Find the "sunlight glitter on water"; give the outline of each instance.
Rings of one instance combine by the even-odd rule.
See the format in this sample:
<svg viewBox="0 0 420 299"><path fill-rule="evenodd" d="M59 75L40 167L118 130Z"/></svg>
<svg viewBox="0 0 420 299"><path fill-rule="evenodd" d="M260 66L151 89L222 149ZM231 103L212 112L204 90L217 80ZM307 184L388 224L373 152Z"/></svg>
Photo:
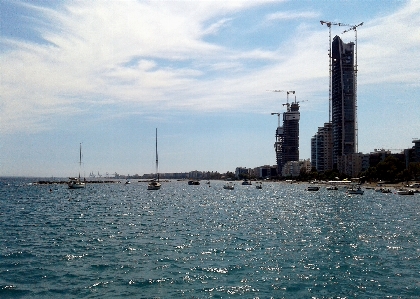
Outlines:
<svg viewBox="0 0 420 299"><path fill-rule="evenodd" d="M249 186L236 185L234 190L222 190L223 182L212 182L211 186L187 186L185 182L165 183L158 192L147 192L145 183L133 183L129 185L113 184L94 184L83 190L70 191L60 185L49 193L49 187L20 184L2 185L0 207L1 240L2 244L0 264L0 298L23 297L42 298L58 294L62 297L92 297L113 298L117 296L172 298L177 297L216 298L241 296L267 298L289 297L297 298L402 296L415 298L419 293L420 269L418 196L410 197L403 201L396 195L384 197L373 191L352 199L343 192L307 192L304 184L266 183L261 191Z"/></svg>

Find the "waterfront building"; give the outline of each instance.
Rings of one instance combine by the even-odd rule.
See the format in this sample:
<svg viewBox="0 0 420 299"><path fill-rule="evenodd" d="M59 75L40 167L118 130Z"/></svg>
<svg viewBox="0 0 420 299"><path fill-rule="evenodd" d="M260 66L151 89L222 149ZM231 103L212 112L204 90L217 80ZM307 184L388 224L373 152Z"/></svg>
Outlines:
<svg viewBox="0 0 420 299"><path fill-rule="evenodd" d="M367 170L368 167L366 161L368 161L368 159L369 155L364 154L360 153L352 153L354 154L343 155L337 158L337 168L339 172L351 177L356 177L360 175L363 171Z"/></svg>
<svg viewBox="0 0 420 299"><path fill-rule="evenodd" d="M238 179L243 178L241 177L248 178L251 174L251 169L244 167L237 167L235 170L235 178Z"/></svg>
<svg viewBox="0 0 420 299"><path fill-rule="evenodd" d="M303 169L308 174L311 170L311 163L308 158L307 160L295 161L288 161L283 167L282 172L282 176L287 177L298 177Z"/></svg>
<svg viewBox="0 0 420 299"><path fill-rule="evenodd" d="M319 127L317 133L312 137L311 142L311 157L312 167L315 167L318 172L322 172L333 169L332 150L332 123L325 123L323 127Z"/></svg>
<svg viewBox="0 0 420 299"><path fill-rule="evenodd" d="M357 148L357 136L356 132L357 128L356 117L356 88L354 60L354 42L344 43L339 36L335 36L332 43L332 76L331 103L333 154L333 168L337 167L338 157L355 153Z"/></svg>
<svg viewBox="0 0 420 299"><path fill-rule="evenodd" d="M263 166L262 166L254 168L253 172L256 177L259 178L267 178L276 177L277 175L277 165L272 165L274 166L269 165L265 165Z"/></svg>

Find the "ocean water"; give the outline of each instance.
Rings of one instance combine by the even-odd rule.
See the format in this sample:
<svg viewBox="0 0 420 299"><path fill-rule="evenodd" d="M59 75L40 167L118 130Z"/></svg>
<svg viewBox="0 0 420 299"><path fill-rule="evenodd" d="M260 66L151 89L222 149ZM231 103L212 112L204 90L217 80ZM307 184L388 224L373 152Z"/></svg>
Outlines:
<svg viewBox="0 0 420 299"><path fill-rule="evenodd" d="M65 185L29 185L27 180L1 179L0 184L0 298L287 298L420 298L420 194L405 196L378 193L367 189L364 195L347 196L343 190L308 192L305 184L265 183L262 190L237 184L234 190L223 190L223 182L211 182L212 185L188 186L186 182L165 182L160 191L146 191L146 183L118 184L93 184L82 190L68 190Z"/></svg>

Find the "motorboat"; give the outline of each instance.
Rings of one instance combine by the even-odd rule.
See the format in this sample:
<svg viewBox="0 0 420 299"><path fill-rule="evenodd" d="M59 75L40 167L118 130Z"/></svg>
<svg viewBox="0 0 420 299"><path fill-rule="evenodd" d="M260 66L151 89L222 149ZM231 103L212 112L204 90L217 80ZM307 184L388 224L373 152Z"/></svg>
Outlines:
<svg viewBox="0 0 420 299"><path fill-rule="evenodd" d="M364 193L364 191L359 187L356 188L354 187L350 188L347 191L348 194L352 194L363 195Z"/></svg>
<svg viewBox="0 0 420 299"><path fill-rule="evenodd" d="M326 190L338 190L338 187L336 186L328 186L327 185Z"/></svg>
<svg viewBox="0 0 420 299"><path fill-rule="evenodd" d="M398 191L397 189L397 194L400 195L414 195L414 191L413 190L403 189L399 189Z"/></svg>
<svg viewBox="0 0 420 299"><path fill-rule="evenodd" d="M256 189L262 189L262 184L263 183L260 182L256 183Z"/></svg>
<svg viewBox="0 0 420 299"><path fill-rule="evenodd" d="M386 193L392 193L390 189L388 188L389 189L384 188L380 187L382 188L377 188L376 187L375 192Z"/></svg>
<svg viewBox="0 0 420 299"><path fill-rule="evenodd" d="M188 183L188 185L200 185L200 182L197 180L189 180Z"/></svg>
<svg viewBox="0 0 420 299"><path fill-rule="evenodd" d="M234 186L231 182L227 182L223 187L223 189L232 190L234 190Z"/></svg>
<svg viewBox="0 0 420 299"><path fill-rule="evenodd" d="M251 181L245 180L242 182L242 185L252 185Z"/></svg>
<svg viewBox="0 0 420 299"><path fill-rule="evenodd" d="M319 186L308 186L307 189L307 191L318 191L320 189Z"/></svg>

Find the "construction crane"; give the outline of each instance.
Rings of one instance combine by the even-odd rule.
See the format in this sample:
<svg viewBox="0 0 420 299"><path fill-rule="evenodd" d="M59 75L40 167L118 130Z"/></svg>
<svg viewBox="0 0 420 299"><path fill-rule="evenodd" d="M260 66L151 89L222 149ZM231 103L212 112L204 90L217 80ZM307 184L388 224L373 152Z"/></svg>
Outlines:
<svg viewBox="0 0 420 299"><path fill-rule="evenodd" d="M332 25L343 26L352 26L347 24L342 23L338 23L326 21L325 21L320 20L321 25L327 25L327 26L329 30L329 48L328 52L329 60L329 122L333 121L332 120L331 118L332 112L332 51L331 47L332 43L331 38L331 27Z"/></svg>
<svg viewBox="0 0 420 299"><path fill-rule="evenodd" d="M278 90L277 90L268 90L266 91L277 92L286 92L287 94L287 102L281 105L286 106L287 106L287 111L289 111L289 105L290 107L289 100L289 94L295 94L295 91Z"/></svg>
<svg viewBox="0 0 420 299"><path fill-rule="evenodd" d="M357 27L361 26L365 23L360 23L360 24L352 26L348 29L342 32L342 34L343 34L352 30L354 30L355 34L355 48L354 55L355 59L354 64L354 84L355 104L355 118L356 116L355 123L355 135L356 133L355 140L356 140L355 145L355 152L358 152L358 131L357 110L357 74L358 70L357 55L358 51L357 50Z"/></svg>
<svg viewBox="0 0 420 299"><path fill-rule="evenodd" d="M291 111L290 110L289 98L289 94L295 94L295 91L287 91L287 102L281 105L288 107L287 108L287 112ZM296 95L295 98L296 100Z"/></svg>
<svg viewBox="0 0 420 299"><path fill-rule="evenodd" d="M276 112L275 113L271 113L271 115L277 115L278 117L278 127L280 127L281 123L281 117L280 117L282 113Z"/></svg>

